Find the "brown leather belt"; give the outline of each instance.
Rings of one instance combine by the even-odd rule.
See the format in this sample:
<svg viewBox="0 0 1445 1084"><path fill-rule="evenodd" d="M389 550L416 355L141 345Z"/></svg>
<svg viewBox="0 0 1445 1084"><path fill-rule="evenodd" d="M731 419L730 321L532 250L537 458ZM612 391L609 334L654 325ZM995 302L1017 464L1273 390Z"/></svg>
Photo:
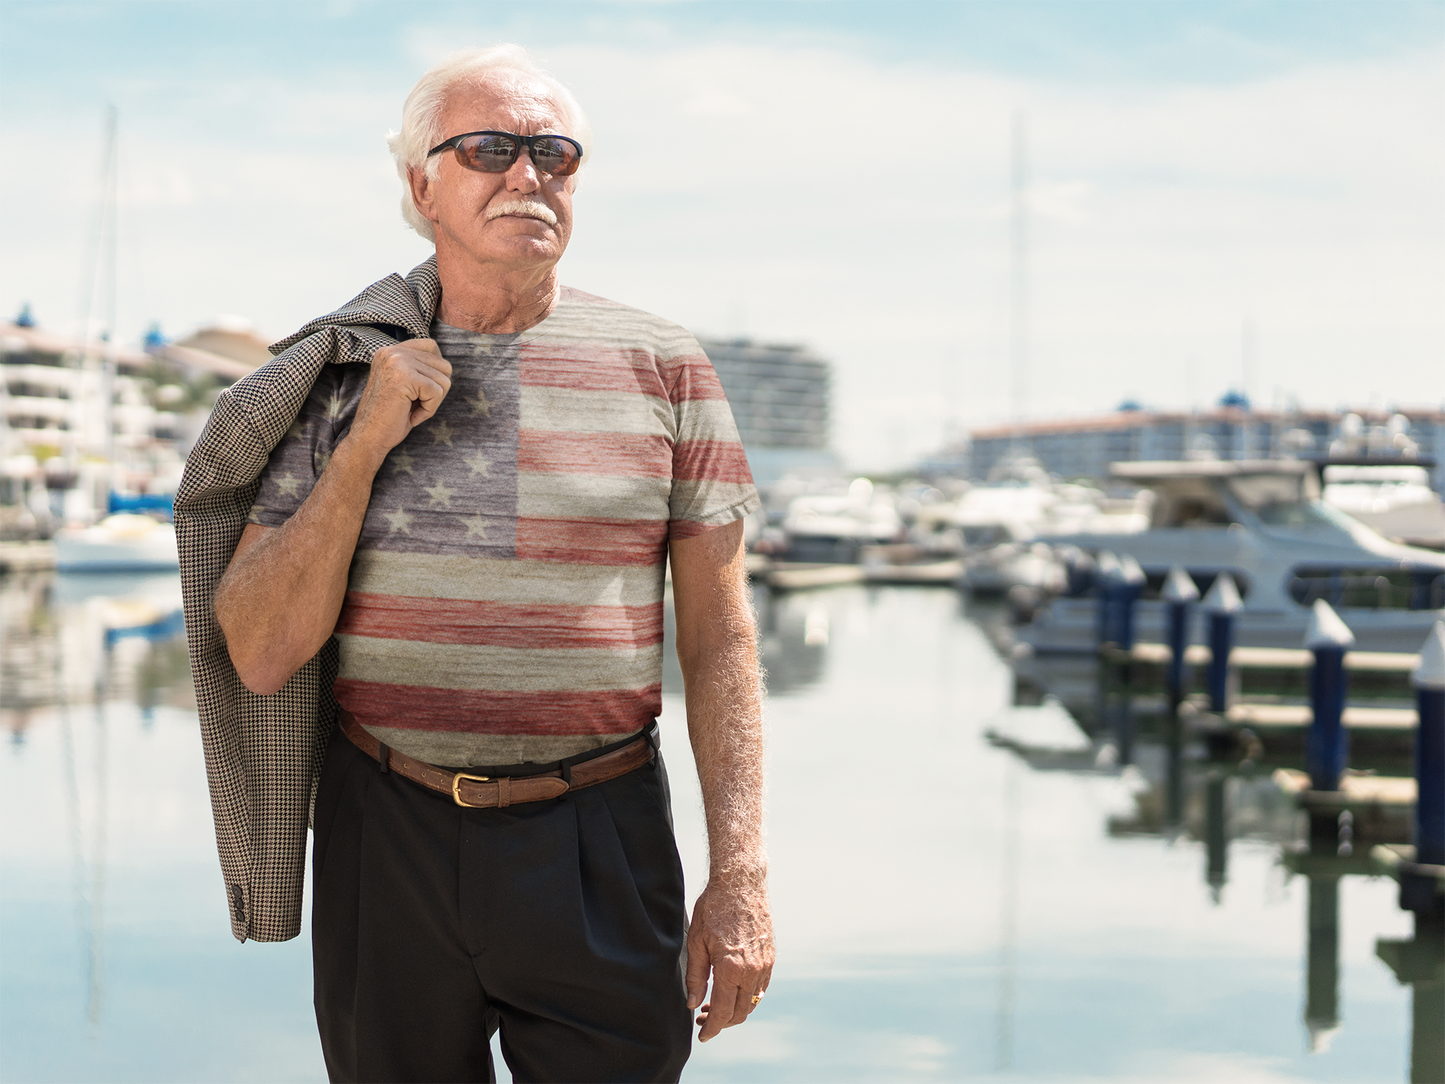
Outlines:
<svg viewBox="0 0 1445 1084"><path fill-rule="evenodd" d="M604 754L560 769L534 775L514 777L492 777L449 771L415 759L386 746L364 729L350 712L341 710L338 723L344 735L362 751L381 764L383 771L393 771L436 792L450 795L458 805L468 808L503 808L515 804L553 799L573 790L583 789L621 776L653 761L655 748L648 734L644 733L626 745Z"/></svg>

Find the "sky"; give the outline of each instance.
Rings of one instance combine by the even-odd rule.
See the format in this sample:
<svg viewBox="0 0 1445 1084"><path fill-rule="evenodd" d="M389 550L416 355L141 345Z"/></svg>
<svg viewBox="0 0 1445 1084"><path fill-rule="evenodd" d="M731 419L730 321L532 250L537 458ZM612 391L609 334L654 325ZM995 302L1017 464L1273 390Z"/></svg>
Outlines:
<svg viewBox="0 0 1445 1084"><path fill-rule="evenodd" d="M664 315L698 333L803 343L834 363L833 446L857 470L896 469L978 425L1106 412L1128 398L1163 409L1202 409L1241 385L1258 405L1445 406L1445 1L1289 2L758 2L536 3L324 2L0 3L0 314L30 303L42 327L75 329L94 240L107 105L118 109L120 158L116 320L120 339L136 342L153 321L175 337L231 313L276 339L431 252L399 219L399 183L384 141L412 84L429 65L455 49L514 40L572 89L591 118L597 147L579 177L576 230L560 271L568 284ZM1023 118L1028 169L1029 350L1017 404L1010 372L1010 166L1015 118Z"/></svg>

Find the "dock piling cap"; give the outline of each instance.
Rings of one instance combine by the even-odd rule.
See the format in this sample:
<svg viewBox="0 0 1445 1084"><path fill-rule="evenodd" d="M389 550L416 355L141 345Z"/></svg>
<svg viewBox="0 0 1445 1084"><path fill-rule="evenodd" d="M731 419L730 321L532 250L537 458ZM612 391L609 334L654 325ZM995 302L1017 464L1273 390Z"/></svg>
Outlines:
<svg viewBox="0 0 1445 1084"><path fill-rule="evenodd" d="M1314 602L1309 623L1306 630L1304 645L1308 649L1329 648L1350 648L1355 642L1354 634L1325 599L1318 599Z"/></svg>
<svg viewBox="0 0 1445 1084"><path fill-rule="evenodd" d="M1146 582L1147 578L1138 561L1131 554L1125 554L1119 561L1119 577L1122 582L1134 586L1142 585Z"/></svg>
<svg viewBox="0 0 1445 1084"><path fill-rule="evenodd" d="M1207 612L1215 614L1224 614L1235 613L1244 607L1233 577L1227 572L1219 572L1203 600L1203 607Z"/></svg>
<svg viewBox="0 0 1445 1084"><path fill-rule="evenodd" d="M1432 690L1445 690L1445 621L1437 621L1421 649L1419 664L1412 674L1412 683L1418 688Z"/></svg>
<svg viewBox="0 0 1445 1084"><path fill-rule="evenodd" d="M1169 603L1187 603L1196 601L1200 598L1197 586L1184 568L1178 564L1170 569L1163 588L1162 597Z"/></svg>
<svg viewBox="0 0 1445 1084"><path fill-rule="evenodd" d="M1120 564L1115 554L1107 550L1100 550L1095 560L1095 570L1096 578L1105 582L1112 582L1118 577L1120 570Z"/></svg>

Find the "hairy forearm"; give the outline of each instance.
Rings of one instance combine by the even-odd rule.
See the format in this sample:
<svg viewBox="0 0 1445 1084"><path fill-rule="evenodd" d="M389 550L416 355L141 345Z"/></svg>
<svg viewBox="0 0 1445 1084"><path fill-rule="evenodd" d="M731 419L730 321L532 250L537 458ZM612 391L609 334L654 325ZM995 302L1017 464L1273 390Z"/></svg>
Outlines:
<svg viewBox="0 0 1445 1084"><path fill-rule="evenodd" d="M347 439L340 443L307 500L282 527L261 531L241 545L217 588L214 602L217 619L226 637L229 653L244 684L258 694L274 693L321 648L334 629L344 599L350 565L370 497L371 485L380 463L375 452L359 448Z"/></svg>
<svg viewBox="0 0 1445 1084"><path fill-rule="evenodd" d="M765 881L766 859L762 836L763 744L761 709L762 688L756 653L756 631L740 562L728 577L710 591L705 610L690 622L679 621L678 656L683 669L689 731L701 787L708 832L711 880L743 885Z"/></svg>

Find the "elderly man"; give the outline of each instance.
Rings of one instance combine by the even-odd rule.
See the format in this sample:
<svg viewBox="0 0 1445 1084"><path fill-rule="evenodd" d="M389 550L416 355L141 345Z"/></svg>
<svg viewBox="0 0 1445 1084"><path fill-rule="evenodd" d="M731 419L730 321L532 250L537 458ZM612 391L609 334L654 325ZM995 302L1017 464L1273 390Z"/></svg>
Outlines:
<svg viewBox="0 0 1445 1084"><path fill-rule="evenodd" d="M767 988L773 956L760 831L760 692L743 566L742 519L759 503L714 371L691 336L665 320L558 285L556 268L571 235L574 186L591 135L572 97L513 46L449 57L417 83L392 144L404 182L404 216L436 245L436 256L403 279L393 276L279 344L277 358L224 395L191 458L177 504L191 646L224 874L236 936L278 940L298 933L305 823L314 795L313 926L316 1013L332 1080L492 1080L489 1038L500 1027L502 1051L518 1080L676 1080L690 1048L692 1008L704 1041L747 1018ZM665 563L669 560L688 723L708 824L710 874L688 924L654 717L659 713Z"/></svg>

